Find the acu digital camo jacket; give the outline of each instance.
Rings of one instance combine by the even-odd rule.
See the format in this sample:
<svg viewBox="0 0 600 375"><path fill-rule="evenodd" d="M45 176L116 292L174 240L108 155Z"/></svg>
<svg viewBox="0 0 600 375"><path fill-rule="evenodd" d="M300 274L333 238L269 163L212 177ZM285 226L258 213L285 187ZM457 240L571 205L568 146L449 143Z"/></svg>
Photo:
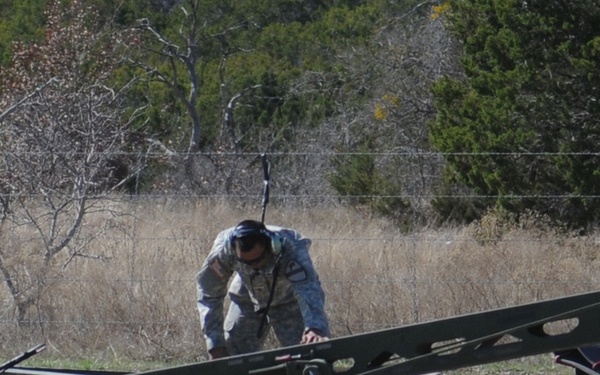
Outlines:
<svg viewBox="0 0 600 375"><path fill-rule="evenodd" d="M256 311L265 308L269 298L276 260L275 256L270 257L263 268L256 270L238 261L231 240L231 236L235 228L233 227L219 233L208 256L196 277L198 292L198 305L202 329L206 339L207 349L225 345L224 328L224 299L228 292L232 300L251 299ZM279 269L271 309L290 303L298 303L304 322L305 329L312 328L320 330L324 335L329 336L329 327L324 308L324 293L309 254L311 240L303 236L295 230L273 226L266 226L269 231L278 235L283 243L279 259ZM235 280L230 285L229 281L235 273Z"/></svg>

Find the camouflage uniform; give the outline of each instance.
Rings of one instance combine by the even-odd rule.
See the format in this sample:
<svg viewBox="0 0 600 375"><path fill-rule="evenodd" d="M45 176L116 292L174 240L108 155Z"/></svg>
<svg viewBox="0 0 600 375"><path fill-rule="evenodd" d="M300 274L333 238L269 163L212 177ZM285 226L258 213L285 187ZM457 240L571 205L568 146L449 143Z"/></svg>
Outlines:
<svg viewBox="0 0 600 375"><path fill-rule="evenodd" d="M282 346L299 345L304 329L313 328L320 330L324 336L329 336L329 328L324 309L324 294L320 282L309 255L311 240L291 229L272 226L266 226L269 231L278 233L282 240L282 250L278 258L271 254L262 268L257 270L237 260L235 251L230 240L234 227L221 232L215 240L211 251L197 275L198 303L202 328L206 339L207 350L225 345L231 355L253 352L260 349L266 335L256 338L262 317L258 311L265 308L269 298L274 268L278 262L279 268L273 299L268 313L269 323ZM231 302L226 318L223 318L224 300L227 293ZM232 276L231 284L227 287Z"/></svg>

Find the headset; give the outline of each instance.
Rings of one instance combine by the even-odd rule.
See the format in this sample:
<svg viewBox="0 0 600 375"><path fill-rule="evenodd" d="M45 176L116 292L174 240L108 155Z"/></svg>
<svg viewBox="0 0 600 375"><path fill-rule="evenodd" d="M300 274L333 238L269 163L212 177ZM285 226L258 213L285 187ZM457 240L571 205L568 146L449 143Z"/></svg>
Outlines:
<svg viewBox="0 0 600 375"><path fill-rule="evenodd" d="M262 236L267 238L270 242L271 250L273 255L277 256L281 254L283 247L283 237L278 233L268 230L265 225L261 222L253 220L244 220L237 225L230 236L229 240L231 248L233 248L234 240L249 236Z"/></svg>

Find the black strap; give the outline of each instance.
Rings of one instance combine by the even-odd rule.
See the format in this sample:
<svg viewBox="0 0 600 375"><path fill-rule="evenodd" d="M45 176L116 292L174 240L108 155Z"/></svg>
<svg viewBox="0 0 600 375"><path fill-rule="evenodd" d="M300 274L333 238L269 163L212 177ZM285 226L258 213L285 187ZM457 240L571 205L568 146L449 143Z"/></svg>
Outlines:
<svg viewBox="0 0 600 375"><path fill-rule="evenodd" d="M274 295L275 287L278 276L280 265L278 260L273 272L273 279L270 290L269 298L265 308L261 309L256 312L259 314L263 314L259 328L257 334L257 338L261 338L265 332L267 325L266 325L268 318L268 314Z"/></svg>

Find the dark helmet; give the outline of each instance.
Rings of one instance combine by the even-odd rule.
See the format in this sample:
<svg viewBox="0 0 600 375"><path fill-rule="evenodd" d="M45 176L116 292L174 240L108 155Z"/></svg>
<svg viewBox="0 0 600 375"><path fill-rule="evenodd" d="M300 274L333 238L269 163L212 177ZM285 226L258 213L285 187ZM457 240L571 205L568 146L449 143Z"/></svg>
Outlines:
<svg viewBox="0 0 600 375"><path fill-rule="evenodd" d="M271 233L262 222L254 220L244 220L236 226L231 236L231 242L234 248L242 252L245 252L250 250L258 243L264 244L264 246L271 247Z"/></svg>

